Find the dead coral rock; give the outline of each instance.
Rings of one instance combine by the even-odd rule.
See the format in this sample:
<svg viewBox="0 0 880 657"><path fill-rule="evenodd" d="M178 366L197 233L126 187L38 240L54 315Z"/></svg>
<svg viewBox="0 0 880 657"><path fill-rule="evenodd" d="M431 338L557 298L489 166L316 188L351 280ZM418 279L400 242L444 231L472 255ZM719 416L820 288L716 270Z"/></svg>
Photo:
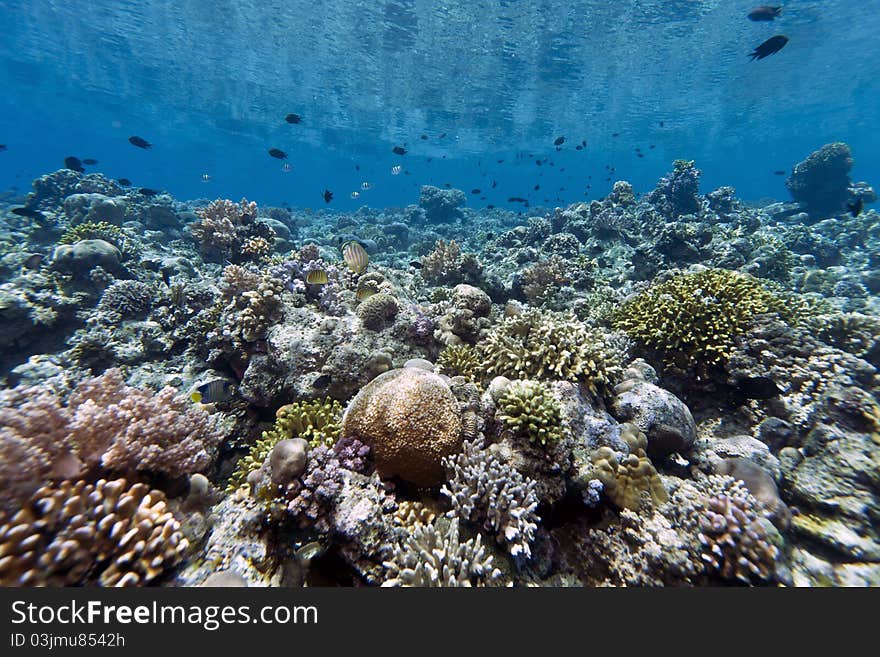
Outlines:
<svg viewBox="0 0 880 657"><path fill-rule="evenodd" d="M655 457L664 456L673 452L686 453L691 449L696 438L696 425L688 407L672 393L646 381L628 380L617 386L617 394L611 405L612 414L621 422L631 422L648 436L648 453Z"/></svg>
<svg viewBox="0 0 880 657"><path fill-rule="evenodd" d="M420 486L432 486L443 480L444 473L441 458L459 452L462 439L462 426L458 402L441 376L415 368L402 368L381 374L363 388L351 402L343 419L342 436L357 438L371 447L378 472L384 477L399 476L405 480Z"/></svg>

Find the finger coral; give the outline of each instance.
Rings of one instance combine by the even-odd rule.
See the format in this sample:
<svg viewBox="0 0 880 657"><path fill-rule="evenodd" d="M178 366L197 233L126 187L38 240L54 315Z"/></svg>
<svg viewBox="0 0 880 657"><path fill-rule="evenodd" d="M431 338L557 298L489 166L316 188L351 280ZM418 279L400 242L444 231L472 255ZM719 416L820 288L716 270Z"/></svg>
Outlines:
<svg viewBox="0 0 880 657"><path fill-rule="evenodd" d="M442 523L416 524L400 544L392 546L391 559L383 563L387 577L381 586L388 587L402 586L409 587L466 587L491 585L501 579L501 572L492 566L493 556L487 555L480 536L461 543L457 522L447 522L445 528Z"/></svg>
<svg viewBox="0 0 880 657"><path fill-rule="evenodd" d="M617 346L620 342L611 340L609 335L599 329L589 328L570 314L531 310L506 319L494 327L480 346L484 355L483 364L487 377L500 376L546 380L582 381L594 392L605 386L617 376L625 356Z"/></svg>
<svg viewBox="0 0 880 657"><path fill-rule="evenodd" d="M535 510L538 505L536 482L522 475L492 452L484 448L481 439L464 442L461 453L444 459L443 463L449 474L449 480L440 491L450 499L456 517L464 521L477 523L484 529L495 533L498 543L506 546L511 556L531 557L530 543L534 540L538 519Z"/></svg>
<svg viewBox="0 0 880 657"><path fill-rule="evenodd" d="M130 486L125 479L102 480L91 485L82 481L64 482L57 487L44 487L38 490L28 504L13 515L0 512L0 586L70 586L96 583L102 586L132 586L148 584L180 560L189 545L179 530L180 524L167 508L164 494L141 483Z"/></svg>
<svg viewBox="0 0 880 657"><path fill-rule="evenodd" d="M498 416L505 426L516 435L544 445L560 440L563 434L561 406L544 384L533 381L514 381L506 389L498 404Z"/></svg>
<svg viewBox="0 0 880 657"><path fill-rule="evenodd" d="M451 345L440 352L436 362L438 372L448 376L463 376L469 381L473 381L479 378L481 361L477 351L472 347L465 345Z"/></svg>

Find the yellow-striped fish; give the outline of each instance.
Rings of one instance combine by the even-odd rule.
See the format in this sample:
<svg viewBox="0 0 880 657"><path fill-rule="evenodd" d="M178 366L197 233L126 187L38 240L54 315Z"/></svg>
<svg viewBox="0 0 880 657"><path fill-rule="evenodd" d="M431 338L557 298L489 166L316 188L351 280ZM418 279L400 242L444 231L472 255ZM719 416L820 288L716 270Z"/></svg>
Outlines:
<svg viewBox="0 0 880 657"><path fill-rule="evenodd" d="M321 269L316 269L311 271L307 275L306 282L310 284L323 285L328 283L328 277L327 272Z"/></svg>
<svg viewBox="0 0 880 657"><path fill-rule="evenodd" d="M366 251L361 244L355 241L350 241L345 243L342 247L343 258L345 263L351 271L357 274L361 274L366 270L369 263L369 257Z"/></svg>

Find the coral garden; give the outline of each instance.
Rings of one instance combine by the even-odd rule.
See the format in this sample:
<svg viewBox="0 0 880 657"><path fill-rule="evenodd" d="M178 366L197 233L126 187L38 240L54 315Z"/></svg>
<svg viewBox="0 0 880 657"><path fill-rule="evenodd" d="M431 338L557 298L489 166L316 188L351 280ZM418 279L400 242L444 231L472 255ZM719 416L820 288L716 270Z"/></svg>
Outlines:
<svg viewBox="0 0 880 657"><path fill-rule="evenodd" d="M643 197L623 180L604 198L556 209L472 210L463 191L425 186L415 206L343 214L261 206L245 199L186 202L121 186L99 174L63 170L40 177L23 203L42 214L40 223L0 207L0 585L194 586L233 582L253 586L767 586L880 585L880 214L847 210L854 200L875 201L871 187L848 179L853 158L846 144L829 144L797 164L787 182L794 203L744 204L728 186L702 194L696 163L682 159Z"/></svg>

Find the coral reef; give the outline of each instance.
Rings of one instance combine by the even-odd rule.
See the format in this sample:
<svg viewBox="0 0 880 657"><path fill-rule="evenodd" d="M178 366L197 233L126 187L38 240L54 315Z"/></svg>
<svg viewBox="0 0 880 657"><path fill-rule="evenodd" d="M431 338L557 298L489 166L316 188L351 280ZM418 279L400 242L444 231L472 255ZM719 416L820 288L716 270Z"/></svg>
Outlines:
<svg viewBox="0 0 880 657"><path fill-rule="evenodd" d="M676 160L673 163L673 171L661 179L654 190L648 196L648 201L654 205L663 215L670 219L675 219L680 215L698 213L701 208L701 202L698 194L701 171L695 167L694 161Z"/></svg>
<svg viewBox="0 0 880 657"><path fill-rule="evenodd" d="M421 259L422 266L421 275L427 283L435 285L466 283L477 285L481 281L483 268L476 255L469 253L462 253L460 246L455 240L450 240L448 244L443 240L438 240L433 251Z"/></svg>
<svg viewBox="0 0 880 657"><path fill-rule="evenodd" d="M846 209L845 204L848 199L848 188L850 184L849 172L853 164L851 150L846 143L836 142L825 145L794 166L792 173L786 180L786 187L794 200L804 204L811 215L817 220Z"/></svg>
<svg viewBox="0 0 880 657"><path fill-rule="evenodd" d="M416 525L402 542L392 547L390 559L383 564L387 571L387 578L381 586L457 587L485 586L498 583L502 576L500 571L492 565L493 557L486 554L479 534L473 539L460 542L458 526L454 521L444 525L438 524Z"/></svg>
<svg viewBox="0 0 880 657"><path fill-rule="evenodd" d="M512 381L499 399L497 415L506 428L518 436L543 445L558 441L562 438L563 430L560 404L555 399L545 385L538 381Z"/></svg>
<svg viewBox="0 0 880 657"><path fill-rule="evenodd" d="M359 391L346 410L341 430L342 436L357 438L371 447L377 470L383 477L398 476L405 480L420 486L429 486L439 483L443 476L442 458L458 451L462 440L462 425L458 403L444 380L438 375L416 368L403 368L381 374Z"/></svg>
<svg viewBox="0 0 880 657"><path fill-rule="evenodd" d="M96 583L102 586L134 586L148 584L182 559L189 545L180 531L180 523L168 509L164 494L141 483L130 485L125 479L109 480L101 479L92 485L82 481L61 483L58 487L41 487L29 502L12 516L0 511L0 581L3 586L69 586Z"/></svg>
<svg viewBox="0 0 880 657"><path fill-rule="evenodd" d="M443 189L424 184L420 190L419 206L424 212L426 220L430 223L451 223L460 220L464 217L460 208L466 201L466 196L463 191L456 189Z"/></svg>
<svg viewBox="0 0 880 657"><path fill-rule="evenodd" d="M456 518L475 523L483 529L494 533L499 544L504 545L513 557L531 558L530 544L534 541L538 520L535 511L538 505L535 482L523 476L484 446L481 440L465 441L460 453L442 460L450 476L440 491L449 498Z"/></svg>
<svg viewBox="0 0 880 657"><path fill-rule="evenodd" d="M267 223L257 220L257 204L243 199L238 204L224 199L217 199L207 206L196 210L198 218L190 227L190 233L198 244L203 257L215 262L229 261L236 264L248 261L259 261L268 255L275 238L275 232Z"/></svg>

